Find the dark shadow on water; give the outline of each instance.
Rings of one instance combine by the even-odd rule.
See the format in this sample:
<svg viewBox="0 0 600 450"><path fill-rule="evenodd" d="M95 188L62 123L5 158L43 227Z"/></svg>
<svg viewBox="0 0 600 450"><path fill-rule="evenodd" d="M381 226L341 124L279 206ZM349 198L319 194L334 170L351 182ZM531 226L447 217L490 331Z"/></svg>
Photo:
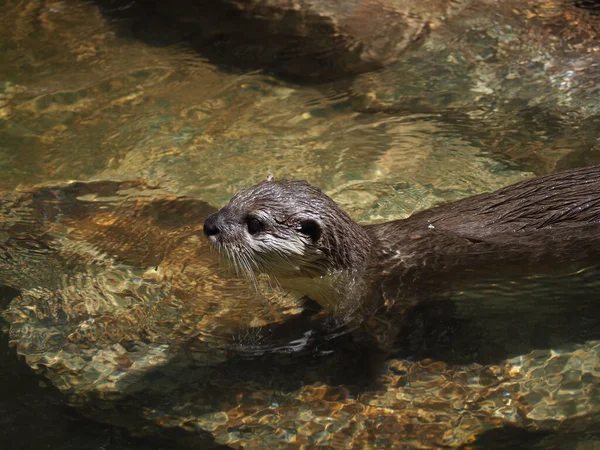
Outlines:
<svg viewBox="0 0 600 450"><path fill-rule="evenodd" d="M513 427L504 427L487 431L478 436L474 442L460 448L464 450L497 450L514 449L525 450L561 450L596 449L600 439L600 430L581 430L576 420L566 420L561 428L562 432L529 431ZM594 423L598 423L598 417L594 417Z"/></svg>
<svg viewBox="0 0 600 450"><path fill-rule="evenodd" d="M259 70L274 73L297 82L320 82L352 76L345 66L356 64L357 55L341 37L329 20L317 14L283 8L281 18L268 9L264 15L257 10L252 14L246 14L234 6L235 2L200 0L174 0L168 4L157 0L94 0L103 14L111 20L120 36L139 40L156 47L180 46L194 50L199 56L207 59L222 70L235 73ZM378 67L361 64L361 71Z"/></svg>
<svg viewBox="0 0 600 450"><path fill-rule="evenodd" d="M572 433L557 433L528 431L521 429L510 427L504 427L502 428L490 430L481 434L476 441L460 448L464 450L499 450L512 449L525 450L575 450L585 448L597 448L590 446L586 446L586 441L597 443L600 438L600 432Z"/></svg>
<svg viewBox="0 0 600 450"><path fill-rule="evenodd" d="M504 428L495 429L488 431L479 436L475 442L464 447L464 449L479 450L495 450L508 449L531 450L538 448L538 446L544 439L553 434L546 432L534 432L528 431L514 427L502 427Z"/></svg>
<svg viewBox="0 0 600 450"><path fill-rule="evenodd" d="M590 11L594 14L600 14L600 0L572 0L576 6Z"/></svg>
<svg viewBox="0 0 600 450"><path fill-rule="evenodd" d="M497 364L504 360L528 353L534 349L565 348L591 340L600 338L600 291L564 297L559 305L533 301L515 311L506 310L490 312L478 304L467 305L470 311L461 311L457 302L449 299L443 299L421 304L408 313L398 339L398 345L402 356L417 359L430 358L447 362L451 364ZM572 306L566 307L566 302Z"/></svg>

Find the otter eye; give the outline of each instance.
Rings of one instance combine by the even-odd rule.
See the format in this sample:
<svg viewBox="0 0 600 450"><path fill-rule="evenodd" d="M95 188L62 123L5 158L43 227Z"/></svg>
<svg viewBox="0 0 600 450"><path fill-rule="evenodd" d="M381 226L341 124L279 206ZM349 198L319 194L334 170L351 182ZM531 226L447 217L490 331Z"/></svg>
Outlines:
<svg viewBox="0 0 600 450"><path fill-rule="evenodd" d="M322 232L321 225L317 221L310 219L306 219L300 222L299 231L304 234L311 238L312 241L315 242L320 238Z"/></svg>
<svg viewBox="0 0 600 450"><path fill-rule="evenodd" d="M246 220L247 224L248 232L253 235L263 230L263 224L255 217L248 217Z"/></svg>

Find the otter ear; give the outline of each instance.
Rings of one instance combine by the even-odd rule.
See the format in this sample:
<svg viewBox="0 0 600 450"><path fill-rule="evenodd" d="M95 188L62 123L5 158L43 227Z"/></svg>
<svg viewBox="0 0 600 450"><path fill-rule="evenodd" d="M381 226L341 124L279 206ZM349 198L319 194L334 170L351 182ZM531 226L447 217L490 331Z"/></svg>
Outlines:
<svg viewBox="0 0 600 450"><path fill-rule="evenodd" d="M322 226L317 220L311 219L302 219L299 224L299 231L303 234L307 235L313 242L313 243L318 241L322 234Z"/></svg>

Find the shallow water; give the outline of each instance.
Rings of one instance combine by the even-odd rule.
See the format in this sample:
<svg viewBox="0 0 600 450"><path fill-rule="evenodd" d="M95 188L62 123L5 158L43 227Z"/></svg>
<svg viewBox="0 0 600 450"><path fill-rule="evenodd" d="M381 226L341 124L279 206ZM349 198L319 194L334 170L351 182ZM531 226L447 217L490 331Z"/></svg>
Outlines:
<svg viewBox="0 0 600 450"><path fill-rule="evenodd" d="M404 217L443 201L492 190L534 175L600 160L597 127L597 86L587 69L568 75L570 67L597 67L594 52L575 48L591 44L583 38L539 57L539 67L551 67L552 75L527 89L548 94L541 99L511 83L484 99L508 57L488 66L456 66L452 87L428 76L440 61L486 51L490 39L512 43L521 35L503 30L480 37L481 25L448 55L433 38L412 57L382 71L317 83L216 61L173 24L142 16L133 3L46 1L7 1L0 5L0 188L2 192L3 284L19 290L6 292L5 328L20 356L60 390L34 407L52 411L57 402L78 407L85 416L144 435L159 435L180 446L203 448L209 445L286 448L316 445L459 447L477 438L483 448L514 448L515 441L542 448L600 439L594 431L600 412L596 268L567 279L521 279L490 282L435 306L418 309L410 318L403 355L377 367L383 383L373 385L372 370L365 366L370 349L347 334L338 337L323 313L304 310L297 298L274 293L265 285L260 296L222 269L199 233L204 216L226 203L233 193L267 177L304 179L324 189L359 221L370 222ZM94 438L77 447L148 448L148 444L87 421ZM28 419L44 430L47 423L24 413L3 428L13 449ZM69 442L78 432L59 425L53 442ZM6 409L29 407L6 394ZM437 93L450 87L457 96L438 98ZM529 58L545 44L520 50ZM44 433L30 447L47 445ZM541 79L537 65L531 69L531 79ZM505 97L510 107L481 107L502 102ZM424 88L413 80L430 80Z"/></svg>

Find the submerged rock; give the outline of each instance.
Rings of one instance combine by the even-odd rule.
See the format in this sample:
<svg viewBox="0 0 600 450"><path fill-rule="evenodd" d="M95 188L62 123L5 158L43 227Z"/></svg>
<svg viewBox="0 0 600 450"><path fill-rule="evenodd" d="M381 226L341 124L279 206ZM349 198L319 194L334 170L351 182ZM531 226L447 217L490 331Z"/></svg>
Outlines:
<svg viewBox="0 0 600 450"><path fill-rule="evenodd" d="M391 114L414 113L440 114L447 121L474 132L470 139L480 142L482 146L528 167L543 167L536 172L551 172L569 166L569 161L580 159L588 163L597 160L599 103L600 49L599 42L600 32L597 17L569 2L544 0L529 2L508 1L464 2L462 9L431 31L420 46L410 51L381 71L360 75L354 80L351 88L353 103L358 110Z"/></svg>
<svg viewBox="0 0 600 450"><path fill-rule="evenodd" d="M180 0L168 3L152 1L132 5L123 1L123 8L103 7L104 14L117 17L120 29L154 45L188 44L220 67L235 70L259 69L314 82L324 91L346 91L354 111L396 116L421 114L433 121L441 121L455 128L457 135L502 159L509 160L540 174L600 162L599 107L600 28L597 16L581 3L567 0L503 1L433 0L414 2L399 0L371 0L327 1L295 0L280 2L261 0L222 0L215 2ZM156 29L162 30L158 39Z"/></svg>
<svg viewBox="0 0 600 450"><path fill-rule="evenodd" d="M415 2L404 0L294 0L280 1L258 0L177 0L166 4L160 1L149 1L136 5L121 1L122 8L115 9L112 2L103 6L106 13L113 16L134 18L137 36L150 40L158 40L148 32L154 25L170 31L168 35L174 40L179 36L220 62L234 61L233 66L266 67L289 76L323 80L333 79L384 67L420 41L453 7L453 0L430 0ZM158 39L170 39L164 36Z"/></svg>

